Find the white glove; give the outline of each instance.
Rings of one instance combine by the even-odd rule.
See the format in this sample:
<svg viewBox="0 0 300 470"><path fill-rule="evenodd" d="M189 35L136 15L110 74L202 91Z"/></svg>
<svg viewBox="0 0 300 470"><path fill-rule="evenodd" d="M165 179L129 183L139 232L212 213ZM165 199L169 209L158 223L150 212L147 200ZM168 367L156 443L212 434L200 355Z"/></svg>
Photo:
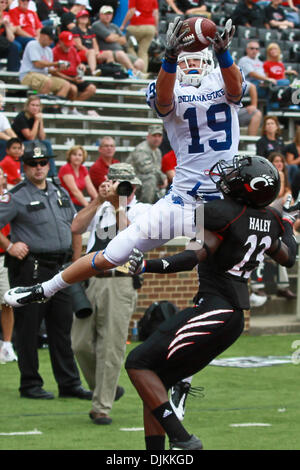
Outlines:
<svg viewBox="0 0 300 470"><path fill-rule="evenodd" d="M181 51L184 46L188 46L195 42L195 39L192 39L186 42L182 43L182 39L186 33L184 30L180 35L180 30L182 26L183 22L180 16L175 18L174 23L170 23L166 35L166 57L172 59L177 60L177 57Z"/></svg>
<svg viewBox="0 0 300 470"><path fill-rule="evenodd" d="M299 192L298 196L293 206L291 206L292 196L293 195L289 195L283 207L282 219L283 219L287 220L293 224L299 216L300 206L300 192Z"/></svg>
<svg viewBox="0 0 300 470"><path fill-rule="evenodd" d="M228 19L225 25L224 29L222 33L216 32L215 36L213 39L209 37L206 37L207 40L209 40L216 54L220 54L224 52L228 49L230 45L236 29L234 25L232 25L232 20Z"/></svg>
<svg viewBox="0 0 300 470"><path fill-rule="evenodd" d="M129 263L128 270L131 275L139 274L145 271L145 263L143 253L138 250L139 249L134 248L130 256L129 257Z"/></svg>

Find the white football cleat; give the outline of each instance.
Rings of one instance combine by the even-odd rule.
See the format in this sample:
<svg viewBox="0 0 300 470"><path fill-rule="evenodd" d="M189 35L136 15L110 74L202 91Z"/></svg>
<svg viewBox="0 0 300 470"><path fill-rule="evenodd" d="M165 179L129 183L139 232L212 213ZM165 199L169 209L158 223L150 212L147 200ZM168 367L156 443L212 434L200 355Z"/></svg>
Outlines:
<svg viewBox="0 0 300 470"><path fill-rule="evenodd" d="M43 303L49 300L47 297L45 297L43 288L41 284L35 284L37 285L26 287L16 287L9 290L4 294L4 299L5 303L13 307L21 307L28 304L35 303Z"/></svg>

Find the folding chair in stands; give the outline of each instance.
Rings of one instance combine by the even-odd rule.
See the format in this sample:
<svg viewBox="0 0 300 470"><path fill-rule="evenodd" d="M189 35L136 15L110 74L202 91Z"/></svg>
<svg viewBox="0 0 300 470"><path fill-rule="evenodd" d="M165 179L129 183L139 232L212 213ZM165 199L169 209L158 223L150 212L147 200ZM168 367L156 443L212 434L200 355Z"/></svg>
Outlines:
<svg viewBox="0 0 300 470"><path fill-rule="evenodd" d="M225 17L224 13L212 13L211 20L218 26L224 26L226 21L226 15ZM223 28L222 29L223 31Z"/></svg>
<svg viewBox="0 0 300 470"><path fill-rule="evenodd" d="M276 30L264 29L258 29L258 38L261 45L265 45L267 41L268 42L272 41L276 42L276 41L281 39L281 34L280 32Z"/></svg>
<svg viewBox="0 0 300 470"><path fill-rule="evenodd" d="M257 38L258 36L257 29L258 28L254 27L238 26L237 33L238 38L243 38L248 39Z"/></svg>
<svg viewBox="0 0 300 470"><path fill-rule="evenodd" d="M281 36L282 40L286 40L291 42L295 42L300 41L300 30L298 29L288 29L282 31Z"/></svg>

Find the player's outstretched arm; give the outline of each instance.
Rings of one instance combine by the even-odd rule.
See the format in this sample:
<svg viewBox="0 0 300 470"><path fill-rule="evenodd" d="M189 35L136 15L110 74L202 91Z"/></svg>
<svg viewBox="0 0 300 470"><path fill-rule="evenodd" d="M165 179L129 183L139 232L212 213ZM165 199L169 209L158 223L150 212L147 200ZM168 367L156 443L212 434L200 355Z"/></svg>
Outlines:
<svg viewBox="0 0 300 470"><path fill-rule="evenodd" d="M156 83L156 109L163 115L164 115L171 111L173 107L173 91L176 78L177 60L178 56L181 51L183 46L182 39L186 33L180 31L183 22L180 17L175 17L174 23L170 23L166 35L166 43L165 56L163 59L161 68ZM191 41L184 44L188 45L195 41L192 38Z"/></svg>
<svg viewBox="0 0 300 470"><path fill-rule="evenodd" d="M238 103L242 97L243 93L242 84L243 80L241 72L238 66L234 62L229 51L230 44L235 32L235 27L232 23L232 19L228 19L221 35L218 31L214 38L206 37L211 43L217 57L225 85L225 90L227 97L230 101Z"/></svg>
<svg viewBox="0 0 300 470"><path fill-rule="evenodd" d="M129 271L132 275L146 272L166 274L192 270L198 263L205 261L210 254L215 252L219 246L221 242L216 236L205 229L204 243L193 240L190 242L184 251L172 256L157 259L145 260L143 254L135 248L129 258Z"/></svg>

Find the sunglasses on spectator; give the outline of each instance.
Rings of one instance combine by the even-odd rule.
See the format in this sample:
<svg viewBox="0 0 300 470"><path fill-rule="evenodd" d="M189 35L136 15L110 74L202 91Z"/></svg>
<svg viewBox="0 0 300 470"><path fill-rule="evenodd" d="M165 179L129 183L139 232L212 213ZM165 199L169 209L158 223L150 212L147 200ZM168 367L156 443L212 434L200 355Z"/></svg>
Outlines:
<svg viewBox="0 0 300 470"><path fill-rule="evenodd" d="M259 50L259 47L249 47L250 50Z"/></svg>
<svg viewBox="0 0 300 470"><path fill-rule="evenodd" d="M27 161L26 164L27 165L31 167L37 167L39 165L43 167L47 165L48 163L48 159L46 160L42 160L38 161L34 160Z"/></svg>

